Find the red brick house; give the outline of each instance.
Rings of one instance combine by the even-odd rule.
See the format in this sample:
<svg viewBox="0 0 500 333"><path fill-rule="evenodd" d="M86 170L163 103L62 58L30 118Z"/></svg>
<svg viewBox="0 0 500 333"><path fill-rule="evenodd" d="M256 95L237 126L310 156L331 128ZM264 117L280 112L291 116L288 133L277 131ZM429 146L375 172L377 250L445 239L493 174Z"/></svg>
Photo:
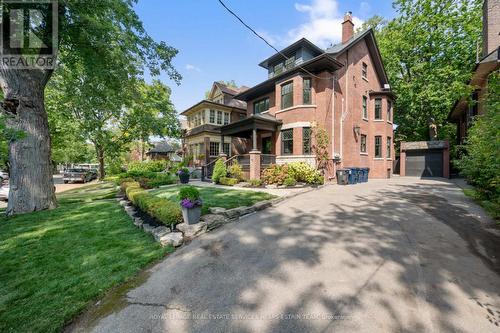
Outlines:
<svg viewBox="0 0 500 333"><path fill-rule="evenodd" d="M483 3L483 50L481 58L478 61L474 70L471 81L468 84L474 88L474 90L471 96L465 96L457 102L451 111L448 117L449 121L457 124L457 144L464 144L467 137L467 132L472 123L474 117L483 113L484 99L487 88L488 78L489 74L500 69L500 0L485 0Z"/></svg>
<svg viewBox="0 0 500 333"><path fill-rule="evenodd" d="M354 26L351 13L347 13L342 24L342 42L324 50L303 38L258 64L268 71L268 79L255 86L237 94L233 98L246 102L246 118L220 127L221 143L228 137L246 140L248 149L242 157L242 161L248 161L250 179L259 178L262 164L302 161L316 165L314 134L315 128L324 128L329 136L329 152L330 163L327 173L328 177L334 177L336 169L346 167L370 167L370 178L387 178L391 176L394 155L393 140L393 102L395 97L391 90L372 28L354 35Z"/></svg>

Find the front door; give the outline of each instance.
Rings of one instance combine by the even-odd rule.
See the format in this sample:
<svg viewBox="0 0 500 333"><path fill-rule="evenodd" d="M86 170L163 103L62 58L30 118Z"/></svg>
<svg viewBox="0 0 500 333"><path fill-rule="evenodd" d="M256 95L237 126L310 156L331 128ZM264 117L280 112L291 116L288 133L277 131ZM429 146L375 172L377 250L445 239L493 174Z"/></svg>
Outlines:
<svg viewBox="0 0 500 333"><path fill-rule="evenodd" d="M262 138L262 154L271 154L271 150L272 142L270 135L269 137L266 137Z"/></svg>

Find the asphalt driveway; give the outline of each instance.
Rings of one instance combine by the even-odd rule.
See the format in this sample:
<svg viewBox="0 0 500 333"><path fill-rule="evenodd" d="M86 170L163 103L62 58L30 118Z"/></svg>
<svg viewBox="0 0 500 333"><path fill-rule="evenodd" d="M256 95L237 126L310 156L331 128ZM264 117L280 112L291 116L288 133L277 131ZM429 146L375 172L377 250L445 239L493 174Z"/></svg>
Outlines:
<svg viewBox="0 0 500 333"><path fill-rule="evenodd" d="M352 186L330 186L300 195L266 211L246 217L192 242L143 274L135 281L111 294L79 319L67 331L120 332L447 332L491 332L500 329L500 234L479 208L464 197L460 189L450 182L407 178L396 178L389 181L378 181Z"/></svg>

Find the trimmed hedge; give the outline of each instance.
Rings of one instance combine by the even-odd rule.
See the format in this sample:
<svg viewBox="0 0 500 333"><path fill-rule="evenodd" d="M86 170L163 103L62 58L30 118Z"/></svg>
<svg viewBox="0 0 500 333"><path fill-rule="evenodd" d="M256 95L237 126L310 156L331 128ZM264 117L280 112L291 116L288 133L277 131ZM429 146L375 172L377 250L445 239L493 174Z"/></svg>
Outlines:
<svg viewBox="0 0 500 333"><path fill-rule="evenodd" d="M148 214L163 224L169 226L174 226L182 221L182 214L180 205L167 199L159 198L153 195L141 188L139 182L124 182L121 186L129 200L138 208L143 212Z"/></svg>

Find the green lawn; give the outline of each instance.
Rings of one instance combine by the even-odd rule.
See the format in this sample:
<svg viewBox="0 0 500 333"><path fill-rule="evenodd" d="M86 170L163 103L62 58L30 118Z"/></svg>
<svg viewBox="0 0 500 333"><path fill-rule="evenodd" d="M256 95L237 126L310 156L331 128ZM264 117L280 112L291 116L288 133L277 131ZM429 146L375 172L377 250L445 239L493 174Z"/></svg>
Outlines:
<svg viewBox="0 0 500 333"><path fill-rule="evenodd" d="M277 197L267 193L243 190L232 190L210 187L196 187L199 189L203 203L202 214L208 213L210 207L220 207L228 209L243 206L250 206L257 202L270 199ZM174 186L152 190L151 193L163 198L177 202L179 201L177 197L180 186Z"/></svg>
<svg viewBox="0 0 500 333"><path fill-rule="evenodd" d="M135 228L130 219L114 198L115 192L113 184L91 185L82 189L65 192L59 196L60 207L54 210L27 214L11 218L0 217L0 332L57 332L92 301L102 295L112 287L125 281L133 276L146 265L163 257L170 249L161 248L150 236Z"/></svg>

